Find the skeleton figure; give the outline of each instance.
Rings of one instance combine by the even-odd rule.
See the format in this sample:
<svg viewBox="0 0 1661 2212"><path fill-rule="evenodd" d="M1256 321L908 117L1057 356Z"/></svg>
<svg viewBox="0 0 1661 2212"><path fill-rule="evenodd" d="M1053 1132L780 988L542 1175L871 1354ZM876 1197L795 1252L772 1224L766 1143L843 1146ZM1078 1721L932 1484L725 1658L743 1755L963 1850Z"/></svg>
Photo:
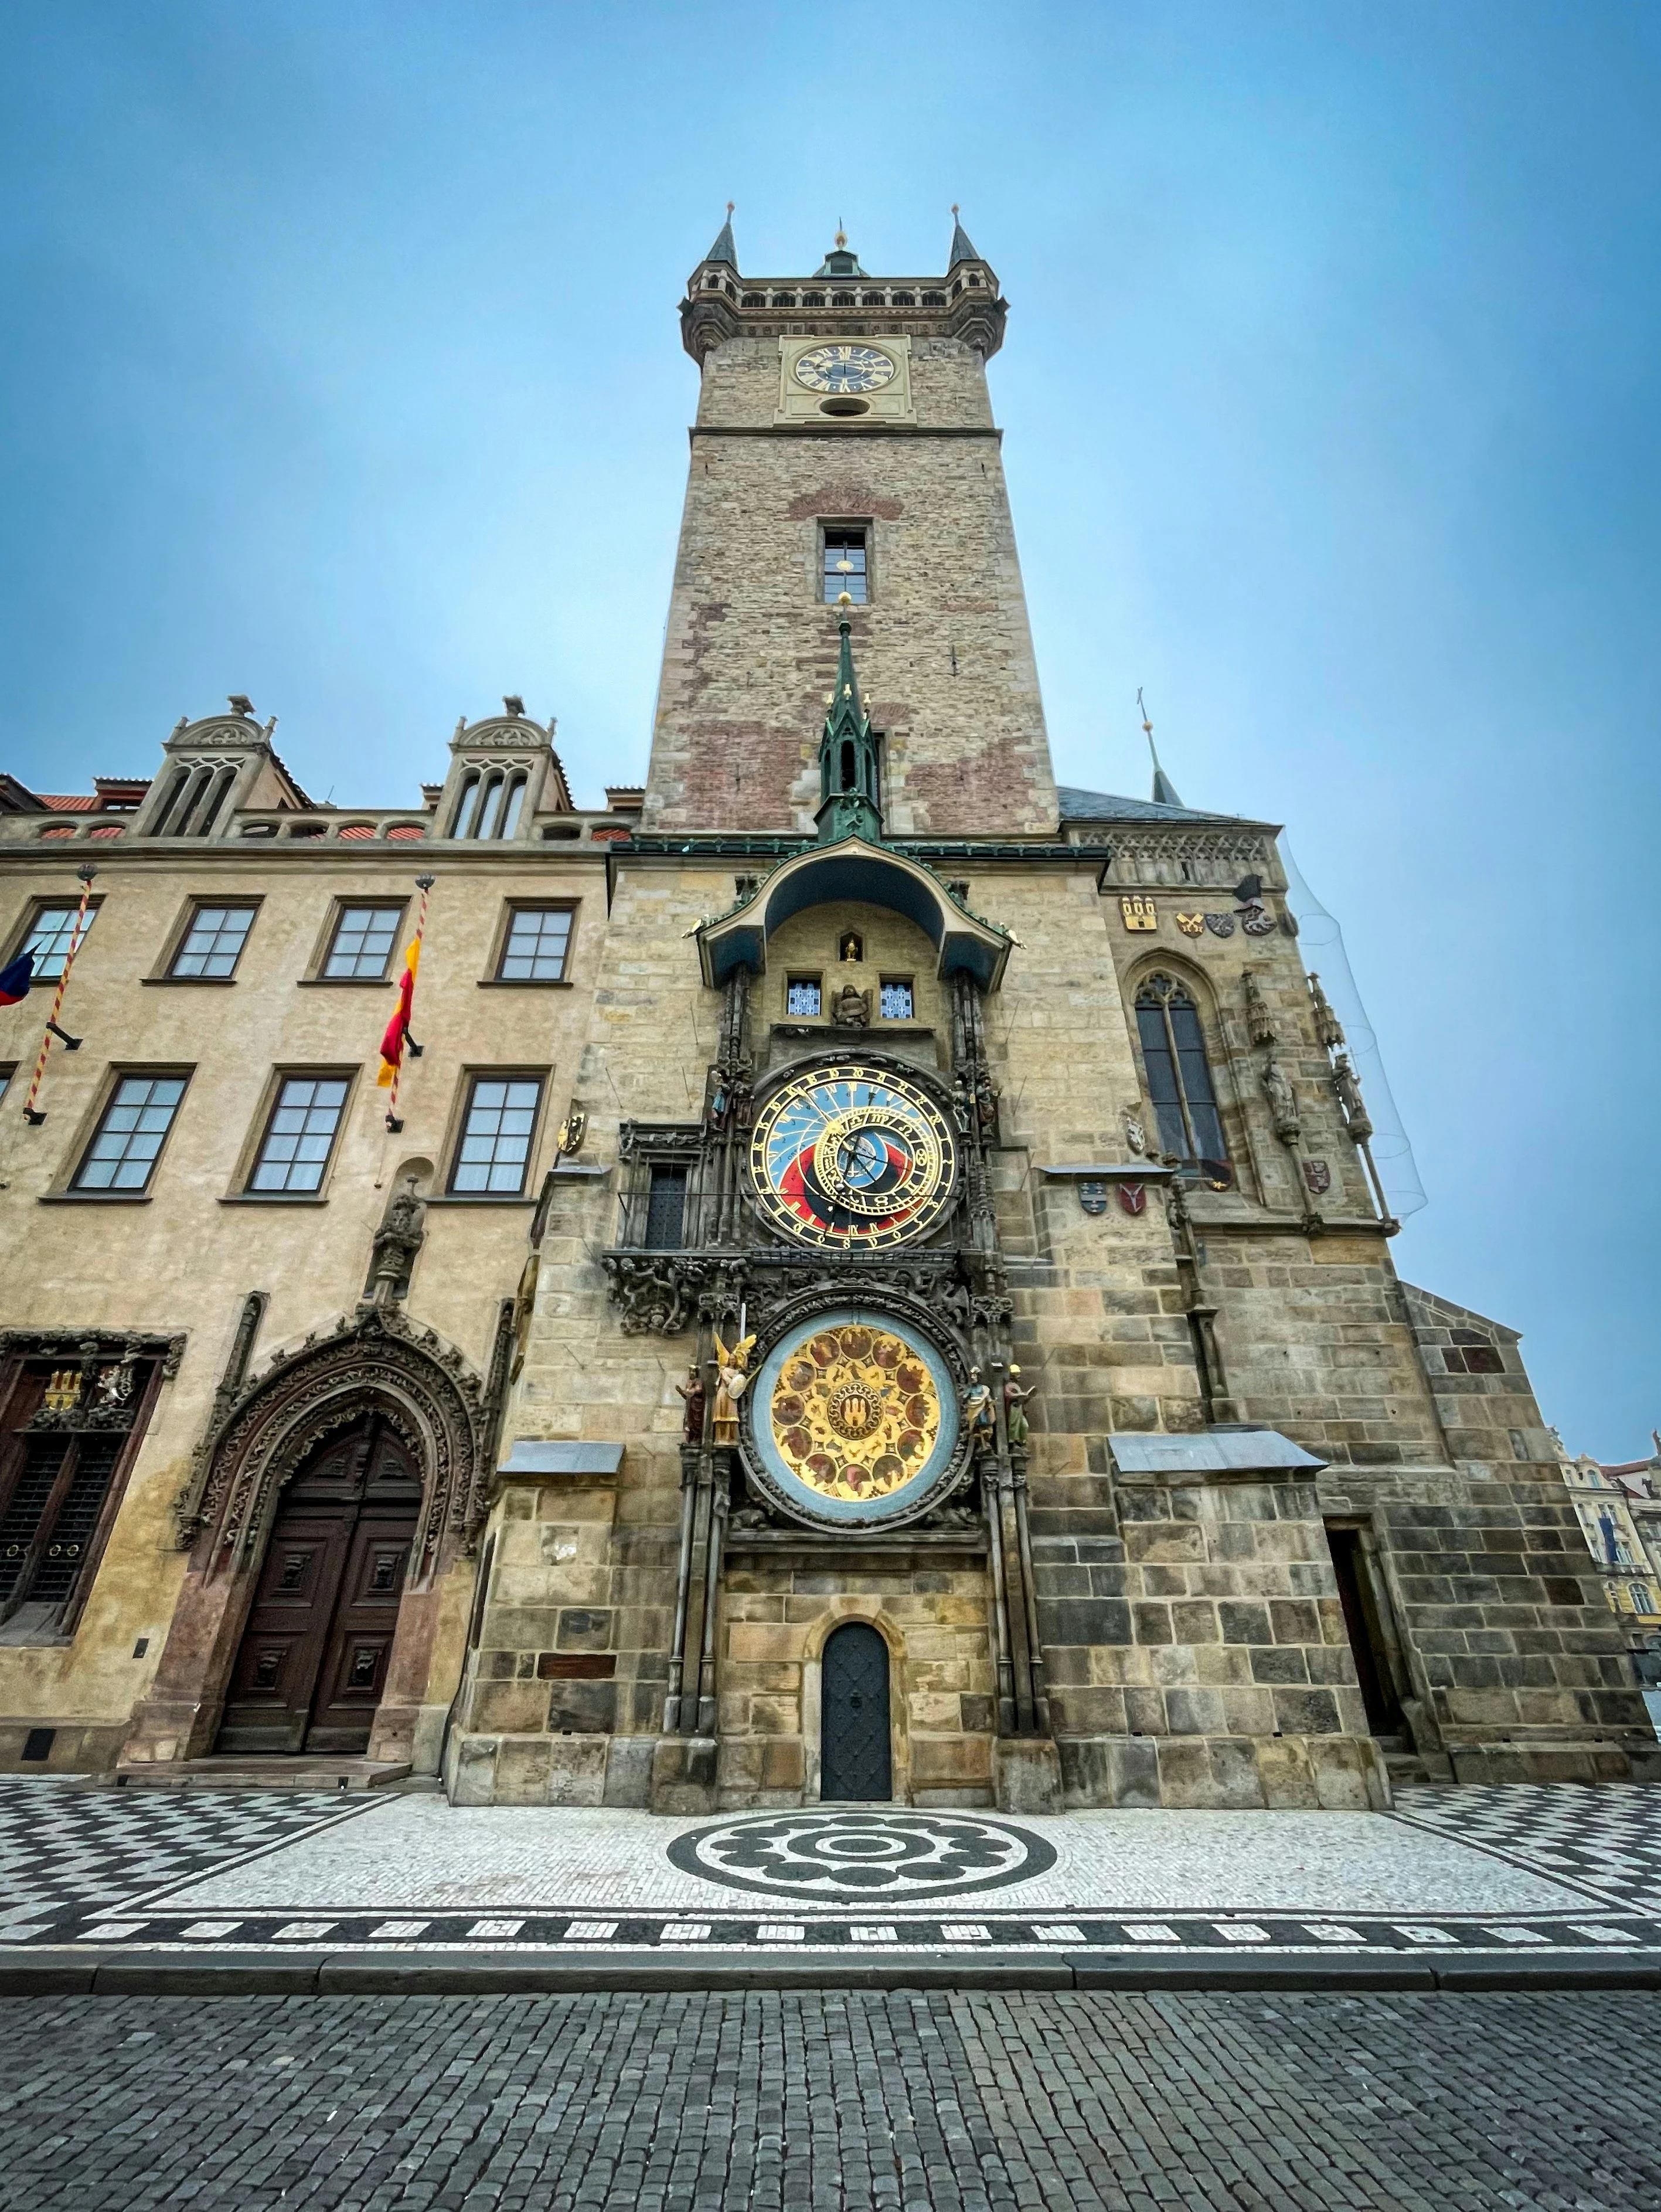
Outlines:
<svg viewBox="0 0 1661 2212"><path fill-rule="evenodd" d="M1003 1392L1006 1412L1006 1431L1009 1444L1012 1449L1025 1449L1029 1439L1029 1425L1024 1408L1025 1402L1037 1395L1034 1389L1023 1389L1016 1379L1021 1371L1018 1364L1011 1364Z"/></svg>
<svg viewBox="0 0 1661 2212"><path fill-rule="evenodd" d="M735 1445L738 1440L738 1404L749 1383L748 1360L756 1338L754 1332L737 1341L731 1348L726 1346L718 1329L714 1335L717 1385L713 1412L713 1442L718 1445Z"/></svg>
<svg viewBox="0 0 1661 2212"><path fill-rule="evenodd" d="M674 1386L684 1401L683 1440L688 1444L697 1445L702 1443L706 1397L706 1389L700 1367L694 1364L688 1368L687 1382Z"/></svg>

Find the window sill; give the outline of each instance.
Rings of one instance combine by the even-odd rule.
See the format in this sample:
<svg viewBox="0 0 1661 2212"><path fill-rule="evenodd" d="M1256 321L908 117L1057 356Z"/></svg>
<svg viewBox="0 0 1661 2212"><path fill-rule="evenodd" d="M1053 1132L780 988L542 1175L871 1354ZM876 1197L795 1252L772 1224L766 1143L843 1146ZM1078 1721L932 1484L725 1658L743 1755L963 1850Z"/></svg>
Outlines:
<svg viewBox="0 0 1661 2212"><path fill-rule="evenodd" d="M534 1206L537 1201L534 1196L523 1194L439 1194L424 1200L427 1206L476 1206L496 1207Z"/></svg>
<svg viewBox="0 0 1661 2212"><path fill-rule="evenodd" d="M235 976L187 976L170 975L145 976L138 980L146 987L196 987L221 988L234 985L237 980Z"/></svg>
<svg viewBox="0 0 1661 2212"><path fill-rule="evenodd" d="M296 988L384 988L391 979L384 973L378 976L348 977L306 976L296 979Z"/></svg>
<svg viewBox="0 0 1661 2212"><path fill-rule="evenodd" d="M569 989L574 988L572 980L565 977L553 978L519 978L490 977L479 980L477 988L494 988L544 989Z"/></svg>
<svg viewBox="0 0 1661 2212"><path fill-rule="evenodd" d="M46 1204L87 1204L142 1205L152 1202L152 1194L148 1191L131 1192L71 1189L42 1194L37 1202Z"/></svg>
<svg viewBox="0 0 1661 2212"><path fill-rule="evenodd" d="M264 1193L247 1192L221 1197L216 1203L227 1206L245 1205L260 1206L320 1206L329 1202L325 1195L312 1194Z"/></svg>

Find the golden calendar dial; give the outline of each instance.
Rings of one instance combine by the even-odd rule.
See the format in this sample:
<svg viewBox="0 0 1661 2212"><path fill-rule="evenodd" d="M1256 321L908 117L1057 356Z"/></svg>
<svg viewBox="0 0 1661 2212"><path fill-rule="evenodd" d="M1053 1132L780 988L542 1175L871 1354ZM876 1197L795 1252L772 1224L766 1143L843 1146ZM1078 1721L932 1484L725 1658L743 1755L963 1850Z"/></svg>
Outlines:
<svg viewBox="0 0 1661 2212"><path fill-rule="evenodd" d="M916 1240L938 1225L954 1200L957 1169L957 1139L950 1121L927 1091L896 1073L856 1063L840 1063L804 1073L789 1081L767 1103L755 1125L749 1158L757 1209L770 1225L798 1241L841 1249L880 1249Z"/></svg>

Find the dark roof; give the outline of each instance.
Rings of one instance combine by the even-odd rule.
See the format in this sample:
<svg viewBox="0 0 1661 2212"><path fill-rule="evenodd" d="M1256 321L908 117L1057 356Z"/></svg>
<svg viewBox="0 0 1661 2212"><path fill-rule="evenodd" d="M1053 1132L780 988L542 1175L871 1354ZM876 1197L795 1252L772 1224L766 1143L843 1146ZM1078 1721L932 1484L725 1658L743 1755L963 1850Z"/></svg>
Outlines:
<svg viewBox="0 0 1661 2212"><path fill-rule="evenodd" d="M1246 819L1149 801L1064 787L1058 790L1061 821L1191 822L1238 823Z"/></svg>
<svg viewBox="0 0 1661 2212"><path fill-rule="evenodd" d="M948 270L966 261L978 261L981 258L955 215L955 225L948 265Z"/></svg>
<svg viewBox="0 0 1661 2212"><path fill-rule="evenodd" d="M707 263L724 264L730 266L737 273L738 266L734 237L730 216L718 234L714 242L705 258Z"/></svg>

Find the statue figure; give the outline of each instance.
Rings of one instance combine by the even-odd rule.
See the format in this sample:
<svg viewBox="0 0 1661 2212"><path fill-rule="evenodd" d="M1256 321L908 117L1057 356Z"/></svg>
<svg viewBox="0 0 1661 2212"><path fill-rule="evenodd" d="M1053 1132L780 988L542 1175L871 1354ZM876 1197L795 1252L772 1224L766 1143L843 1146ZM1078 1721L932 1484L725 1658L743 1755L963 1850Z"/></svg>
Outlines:
<svg viewBox="0 0 1661 2212"><path fill-rule="evenodd" d="M389 1305L403 1295L415 1259L425 1241L424 1202L417 1194L417 1176L407 1174L390 1204L373 1244L369 1280L364 1304Z"/></svg>
<svg viewBox="0 0 1661 2212"><path fill-rule="evenodd" d="M718 1330L714 1334L717 1383L714 1403L712 1442L718 1445L736 1445L738 1440L738 1404L749 1382L748 1361L756 1335L752 1332L728 1348Z"/></svg>
<svg viewBox="0 0 1661 2212"><path fill-rule="evenodd" d="M970 1369L970 1386L963 1399L963 1414L973 1448L978 1451L992 1449L996 1437L996 1420L991 1389L982 1378L981 1370L977 1366Z"/></svg>
<svg viewBox="0 0 1661 2212"><path fill-rule="evenodd" d="M1261 1083L1270 1108L1277 1136L1288 1144L1294 1142L1300 1132L1300 1118L1294 1093L1288 1079L1271 1054L1265 1060L1261 1075Z"/></svg>
<svg viewBox="0 0 1661 2212"><path fill-rule="evenodd" d="M1003 1391L1006 1413L1006 1431L1008 1442L1012 1449L1025 1449L1029 1440L1029 1424L1024 1410L1025 1402L1037 1395L1035 1389L1023 1389L1016 1379L1021 1372L1020 1365L1011 1363Z"/></svg>
<svg viewBox="0 0 1661 2212"><path fill-rule="evenodd" d="M867 991L859 991L851 981L838 991L832 1001L831 1012L834 1022L843 1027L859 1029L868 1026L870 1016L870 994Z"/></svg>
<svg viewBox="0 0 1661 2212"><path fill-rule="evenodd" d="M674 1386L684 1402L683 1441L689 1445L700 1445L703 1440L706 1395L706 1384L700 1366L694 1364L688 1367L687 1382Z"/></svg>
<svg viewBox="0 0 1661 2212"><path fill-rule="evenodd" d="M1334 1063L1332 1073L1333 1086L1344 1113L1351 1138L1358 1144L1365 1142L1373 1135L1373 1126L1367 1115L1358 1081L1349 1063L1347 1054L1340 1054Z"/></svg>

